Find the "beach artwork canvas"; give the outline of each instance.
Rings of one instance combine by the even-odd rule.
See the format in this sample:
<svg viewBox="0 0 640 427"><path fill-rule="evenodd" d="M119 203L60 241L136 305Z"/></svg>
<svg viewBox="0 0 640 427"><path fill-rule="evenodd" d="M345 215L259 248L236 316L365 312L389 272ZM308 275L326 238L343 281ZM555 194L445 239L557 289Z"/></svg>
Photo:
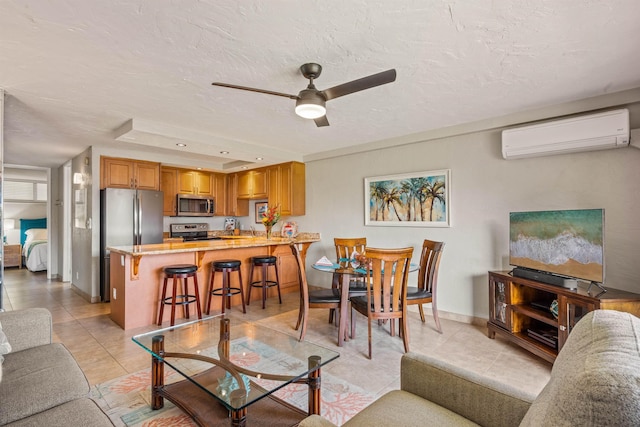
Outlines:
<svg viewBox="0 0 640 427"><path fill-rule="evenodd" d="M511 265L557 274L563 276L582 279L600 283L604 282L604 209L583 209L581 210L570 210L515 212L510 213L510 235L509 252Z"/></svg>

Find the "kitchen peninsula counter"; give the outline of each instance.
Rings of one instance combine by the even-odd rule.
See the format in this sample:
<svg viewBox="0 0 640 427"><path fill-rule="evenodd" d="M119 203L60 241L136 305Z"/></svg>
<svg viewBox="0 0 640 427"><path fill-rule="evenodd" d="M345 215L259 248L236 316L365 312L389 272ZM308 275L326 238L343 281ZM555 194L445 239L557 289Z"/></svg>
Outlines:
<svg viewBox="0 0 640 427"><path fill-rule="evenodd" d="M212 261L224 259L236 259L241 261L242 284L246 297L249 277L250 258L254 256L269 255L278 257L278 269L281 289L282 293L297 292L299 288L297 265L289 247L291 239L275 237L268 239L263 236L254 237L243 235L217 240L182 242L171 242L158 244L110 247L110 266L111 288L110 292L111 318L125 330L151 325L157 322L161 286L163 277L163 267L175 264L193 264L198 266L197 278L203 315L206 304ZM303 258L311 243L320 241L320 233L300 233L293 241L300 245ZM214 296L211 302L211 314L220 313L222 298ZM241 304L240 295L232 296L232 305ZM252 292L252 301L261 299L261 291ZM277 296L277 290L270 287L268 297ZM182 308L176 307L176 318L182 317ZM260 304L254 303L247 308L261 309ZM196 313L195 305L191 304L189 313ZM220 281L216 276L216 286L220 286ZM277 299L270 303L278 303Z"/></svg>

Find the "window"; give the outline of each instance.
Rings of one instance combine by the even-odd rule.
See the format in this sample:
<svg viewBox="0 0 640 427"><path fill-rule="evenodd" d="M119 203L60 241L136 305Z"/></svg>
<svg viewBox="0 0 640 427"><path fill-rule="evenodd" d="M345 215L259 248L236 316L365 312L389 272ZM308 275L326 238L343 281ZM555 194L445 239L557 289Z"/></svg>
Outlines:
<svg viewBox="0 0 640 427"><path fill-rule="evenodd" d="M23 180L22 181L6 179L4 182L3 193L4 200L7 202L47 202L47 183L43 182Z"/></svg>

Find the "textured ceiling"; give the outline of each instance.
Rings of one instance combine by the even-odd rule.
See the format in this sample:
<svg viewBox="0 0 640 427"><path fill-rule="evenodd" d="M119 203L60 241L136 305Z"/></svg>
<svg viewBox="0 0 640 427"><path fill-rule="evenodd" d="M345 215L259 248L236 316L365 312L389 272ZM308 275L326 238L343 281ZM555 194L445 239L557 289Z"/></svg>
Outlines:
<svg viewBox="0 0 640 427"><path fill-rule="evenodd" d="M5 89L5 163L56 167L91 145L124 147L139 144L174 156L177 149L215 169L232 169L233 161L254 162L259 155L267 163L315 156L349 147L502 116L640 87L640 2L636 0L495 0L461 1L390 0L260 1L134 0L3 0L0 4L0 87ZM295 100L211 86L216 81L296 94L307 85L298 68L305 62L319 62L324 69L315 83L320 90L394 67L398 71L396 82L327 102L329 127L320 128L294 114ZM179 150L175 142L183 140L188 146Z"/></svg>

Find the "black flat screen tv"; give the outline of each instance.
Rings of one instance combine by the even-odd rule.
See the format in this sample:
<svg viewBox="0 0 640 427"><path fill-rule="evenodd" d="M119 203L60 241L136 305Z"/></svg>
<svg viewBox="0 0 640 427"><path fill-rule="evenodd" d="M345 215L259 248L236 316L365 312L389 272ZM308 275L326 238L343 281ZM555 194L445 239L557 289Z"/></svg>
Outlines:
<svg viewBox="0 0 640 427"><path fill-rule="evenodd" d="M556 275L599 283L604 283L605 272L604 263L604 209L582 209L578 210L570 210L510 212L510 221L509 263L514 266Z"/></svg>

